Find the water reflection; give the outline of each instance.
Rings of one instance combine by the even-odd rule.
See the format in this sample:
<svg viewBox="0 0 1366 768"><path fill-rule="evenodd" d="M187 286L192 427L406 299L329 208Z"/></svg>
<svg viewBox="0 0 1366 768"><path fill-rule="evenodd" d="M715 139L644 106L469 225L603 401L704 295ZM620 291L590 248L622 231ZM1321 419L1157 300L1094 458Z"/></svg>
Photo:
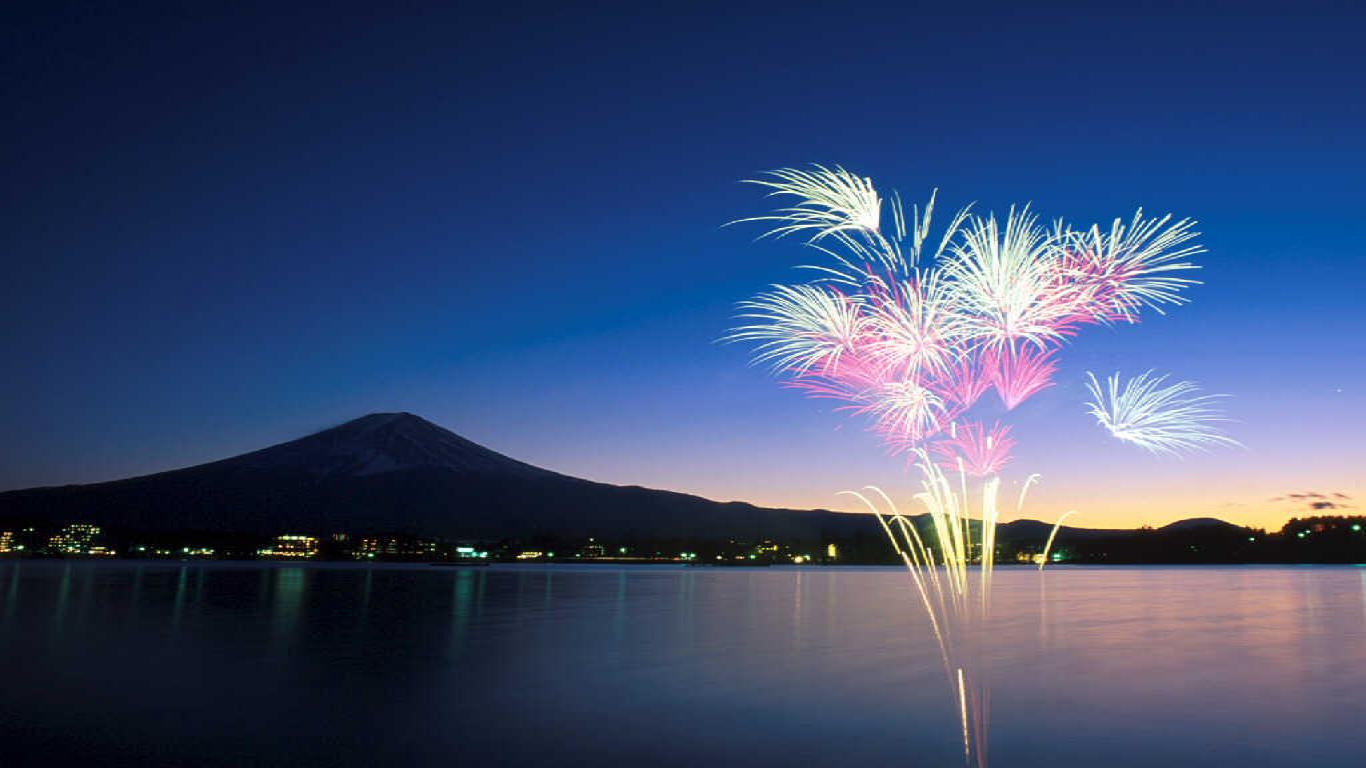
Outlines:
<svg viewBox="0 0 1366 768"><path fill-rule="evenodd" d="M60 630L68 600L71 587L72 567L71 563L63 563L57 594L54 604L53 623L54 630Z"/></svg>
<svg viewBox="0 0 1366 768"><path fill-rule="evenodd" d="M294 640L300 623L300 609L303 599L307 576L307 571L302 567L281 567L274 570L274 583L271 597L272 633L273 644L279 652L287 650Z"/></svg>
<svg viewBox="0 0 1366 768"><path fill-rule="evenodd" d="M458 655L462 648L465 637L465 631L471 617L471 603L474 598L475 590L474 581L476 576L468 569L458 569L455 575L454 582L454 594L452 606L452 622L453 652Z"/></svg>
<svg viewBox="0 0 1366 768"><path fill-rule="evenodd" d="M178 635L186 597L186 586L188 571L188 566L181 565L178 569L176 575L176 584L173 603L171 627L173 636Z"/></svg>
<svg viewBox="0 0 1366 768"><path fill-rule="evenodd" d="M127 621L125 624L137 621L138 612L141 600L144 572L144 566L136 563L133 567L133 576L128 605Z"/></svg>
<svg viewBox="0 0 1366 768"><path fill-rule="evenodd" d="M17 559L9 570L9 584L6 592L5 609L6 624L12 617L17 605L21 563Z"/></svg>
<svg viewBox="0 0 1366 768"><path fill-rule="evenodd" d="M246 749L290 765L483 763L500 764L696 765L891 764L955 765L961 749L936 648L903 572L891 569L755 569L348 566L26 561L2 564L0 627L0 703L10 747L53 764L78 761L234 765ZM1366 715L1366 571L1345 568L1027 569L1002 569L997 576L990 638L981 655L992 682L992 755L997 765L1350 765L1366 748L1359 724ZM378 745L372 734L395 726L429 736L393 747Z"/></svg>

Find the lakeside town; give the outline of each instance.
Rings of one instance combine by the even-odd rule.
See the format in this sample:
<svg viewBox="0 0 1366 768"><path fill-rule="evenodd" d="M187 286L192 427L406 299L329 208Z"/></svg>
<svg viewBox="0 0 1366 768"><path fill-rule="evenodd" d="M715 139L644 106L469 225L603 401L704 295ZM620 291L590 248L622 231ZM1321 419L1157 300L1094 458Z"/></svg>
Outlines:
<svg viewBox="0 0 1366 768"><path fill-rule="evenodd" d="M866 536L836 540L782 542L769 539L664 540L546 537L495 540L446 538L399 533L286 532L270 537L214 532L133 532L108 530L90 521L53 525L0 525L0 557L40 558L366 562L417 562L474 566L495 563L648 563L698 565L854 565L895 563L885 551L873 525ZM1279 531L1268 532L1207 519L1184 521L1160 529L1142 528L1133 530L1061 529L1053 547L1046 543L1047 525L1021 520L1021 529L997 540L997 564L1056 564L1323 562L1366 562L1366 517L1318 516L1292 519Z"/></svg>
<svg viewBox="0 0 1366 768"><path fill-rule="evenodd" d="M321 535L282 533L255 547L235 537L200 535L110 536L99 525L83 521L48 530L33 526L0 531L0 555L57 558L115 558L192 560L204 559L305 561L386 561L479 564L494 562L647 562L692 564L699 562L700 552L602 542L591 536L576 546L568 542L556 547L528 548L514 542L467 541L396 534L353 535L344 533ZM753 543L731 540L718 553L714 544L708 547L707 560L751 564L815 564L839 562L840 557L837 543L802 551L767 540ZM216 545L205 544L205 539L217 539ZM115 538L123 540L123 547L111 542Z"/></svg>

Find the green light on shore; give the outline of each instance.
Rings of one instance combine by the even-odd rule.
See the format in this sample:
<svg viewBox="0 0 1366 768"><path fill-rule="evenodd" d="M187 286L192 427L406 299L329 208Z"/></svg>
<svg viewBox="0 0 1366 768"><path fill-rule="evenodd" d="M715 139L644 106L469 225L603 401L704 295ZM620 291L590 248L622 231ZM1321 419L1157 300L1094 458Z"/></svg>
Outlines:
<svg viewBox="0 0 1366 768"><path fill-rule="evenodd" d="M1351 530L1355 532L1359 532L1362 528L1361 524L1351 524Z"/></svg>

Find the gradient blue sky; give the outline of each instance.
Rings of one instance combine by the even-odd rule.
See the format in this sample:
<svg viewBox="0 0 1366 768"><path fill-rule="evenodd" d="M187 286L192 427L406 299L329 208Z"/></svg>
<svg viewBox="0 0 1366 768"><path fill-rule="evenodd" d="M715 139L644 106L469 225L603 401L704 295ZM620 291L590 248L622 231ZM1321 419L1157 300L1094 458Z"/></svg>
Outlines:
<svg viewBox="0 0 1366 768"><path fill-rule="evenodd" d="M1298 509L1269 499L1291 491L1363 493L1366 122L1362 7L1294 5L1295 15L1255 12L1250 4L1146 6L1119 13L1082 5L999 9L945 16L948 3L896 9L735 5L584 11L484 4L284 13L237 4L170 10L44 5L7 10L2 33L4 272L0 358L0 489L107 479L214 460L380 410L411 410L501 452L571 474L770 504L840 506L835 491L874 482L909 490L911 478L862 428L746 366L746 350L717 344L738 301L773 281L793 280L806 253L794 242L752 244L756 232L718 225L765 209L763 198L736 180L776 166L839 162L915 199L938 185L944 205L1033 203L1044 215L1104 221L1138 207L1199 218L1209 252L1192 304L1137 326L1088 330L1065 352L1058 385L1016 410L1020 446L1008 475L1043 474L1031 515L1047 518L1074 506L1090 526L1160 523L1198 514L1273 526ZM1108 439L1081 410L1083 371L1153 367L1228 394L1240 449L1182 461L1156 459Z"/></svg>

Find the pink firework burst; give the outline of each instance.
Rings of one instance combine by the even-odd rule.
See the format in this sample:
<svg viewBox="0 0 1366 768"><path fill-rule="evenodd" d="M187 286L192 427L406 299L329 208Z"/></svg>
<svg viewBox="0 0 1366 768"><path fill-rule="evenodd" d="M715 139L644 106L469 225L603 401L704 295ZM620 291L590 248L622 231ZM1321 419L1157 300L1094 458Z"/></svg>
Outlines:
<svg viewBox="0 0 1366 768"><path fill-rule="evenodd" d="M951 423L948 436L935 441L929 446L940 465L947 469L956 469L974 477L997 474L1010 459L1010 452L1016 441L1010 436L1010 428L995 422L988 431L981 422Z"/></svg>
<svg viewBox="0 0 1366 768"><path fill-rule="evenodd" d="M983 369L978 354L965 354L941 374L936 376L930 383L931 388L935 390L946 403L951 403L963 410L970 408L993 383L992 372Z"/></svg>
<svg viewBox="0 0 1366 768"><path fill-rule="evenodd" d="M1039 391L1053 385L1051 378L1056 371L1056 362L1052 360L1053 350L1044 351L1026 345L1014 350L1004 349L999 352L989 351L983 353L983 366L990 374L991 382L1007 409L1012 410L1019 404Z"/></svg>
<svg viewBox="0 0 1366 768"><path fill-rule="evenodd" d="M1182 276L1197 267L1185 259L1199 252L1193 220L1144 217L1141 211L1128 220L1076 231L1061 220L1047 228L1028 207L1012 207L1004 217L957 212L940 237L930 238L931 201L907 218L897 195L881 196L866 177L818 166L812 171L781 169L758 182L795 202L773 214L749 219L777 223L771 234L808 233L808 245L829 258L828 263L807 265L819 276L811 282L776 286L741 305L745 322L726 338L755 344L755 358L808 396L836 400L838 410L860 415L893 452L933 448L938 456L977 474L993 472L1005 462L1013 441L1006 427L955 422L977 403L987 388L994 388L1008 410L1050 385L1057 368L1054 355L1082 326L1136 321L1139 311L1184 303L1183 289L1197 282Z"/></svg>
<svg viewBox="0 0 1366 768"><path fill-rule="evenodd" d="M926 279L918 278L902 281L879 281L870 286L867 306L869 319L865 347L867 356L877 364L905 377L916 377L943 371L953 362L961 335L958 322L937 279L932 275Z"/></svg>
<svg viewBox="0 0 1366 768"><path fill-rule="evenodd" d="M1076 325L1138 321L1134 308L1123 297L1124 283L1134 275L1133 267L1105 257L1093 249L1080 249L1064 248L1060 254L1053 270L1052 291L1058 304L1068 309L1059 320L1059 325L1074 329Z"/></svg>

